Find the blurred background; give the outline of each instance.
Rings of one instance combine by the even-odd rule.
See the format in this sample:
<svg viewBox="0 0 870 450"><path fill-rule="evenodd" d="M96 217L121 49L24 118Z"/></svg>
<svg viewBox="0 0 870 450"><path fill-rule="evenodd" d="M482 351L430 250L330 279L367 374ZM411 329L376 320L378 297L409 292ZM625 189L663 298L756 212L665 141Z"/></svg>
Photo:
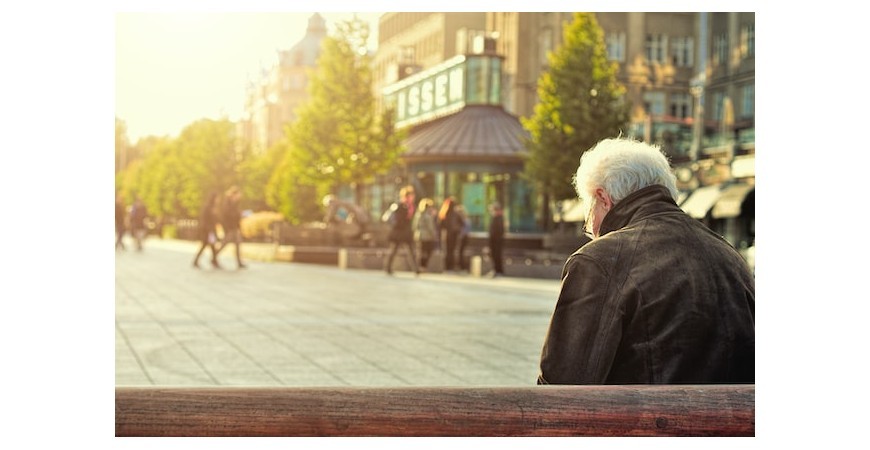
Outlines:
<svg viewBox="0 0 870 450"><path fill-rule="evenodd" d="M557 278L564 258L584 243L581 231L586 212L570 185L581 154L601 139L622 134L656 144L670 157L681 193L677 201L686 212L729 240L754 267L755 225L755 67L754 12L449 12L313 13L117 13L116 23L115 191L129 208L138 196L147 208L148 233L162 239L196 240L197 215L206 196L238 185L242 190L242 234L246 242L325 249L354 248L377 266L387 244L388 226L379 220L405 185L413 185L418 199L432 198L436 205L451 196L464 206L472 225L466 257L487 256L488 205L503 204L507 226L505 250L508 274ZM360 235L361 218L344 207L329 216L323 198L329 195L366 212L366 232Z"/></svg>

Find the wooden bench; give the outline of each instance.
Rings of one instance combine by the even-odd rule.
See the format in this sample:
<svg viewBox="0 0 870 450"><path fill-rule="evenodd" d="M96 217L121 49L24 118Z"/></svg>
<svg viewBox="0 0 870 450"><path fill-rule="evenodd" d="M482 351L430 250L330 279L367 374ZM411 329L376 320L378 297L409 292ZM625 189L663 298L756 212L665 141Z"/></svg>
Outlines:
<svg viewBox="0 0 870 450"><path fill-rule="evenodd" d="M628 386L573 386L384 388L186 387L115 387L115 436L430 436L755 436L755 385L632 385Z"/></svg>

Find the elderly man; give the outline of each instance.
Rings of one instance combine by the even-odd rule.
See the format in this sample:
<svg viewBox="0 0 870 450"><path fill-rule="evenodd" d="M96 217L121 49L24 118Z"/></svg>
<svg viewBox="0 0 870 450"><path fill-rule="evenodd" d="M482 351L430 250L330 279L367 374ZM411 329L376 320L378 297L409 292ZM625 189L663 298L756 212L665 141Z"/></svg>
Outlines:
<svg viewBox="0 0 870 450"><path fill-rule="evenodd" d="M570 256L563 269L561 288L542 351L538 384L665 384L754 383L754 278L743 258L728 242L683 212L676 204L675 178L667 160L657 147L627 139L605 139L583 155L574 180L575 189L588 209L586 226L593 239Z"/></svg>

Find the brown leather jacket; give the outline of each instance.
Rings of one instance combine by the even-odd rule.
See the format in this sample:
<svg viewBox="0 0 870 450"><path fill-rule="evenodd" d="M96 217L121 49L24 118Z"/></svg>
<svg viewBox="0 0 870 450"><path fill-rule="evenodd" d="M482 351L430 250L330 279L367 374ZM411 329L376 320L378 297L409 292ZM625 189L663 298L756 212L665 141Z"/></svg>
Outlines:
<svg viewBox="0 0 870 450"><path fill-rule="evenodd" d="M542 352L538 384L665 384L754 383L754 277L744 260L728 242L682 211L662 186L651 186L632 193L613 207L601 223L600 238L590 241L568 258L563 270L561 289Z"/></svg>

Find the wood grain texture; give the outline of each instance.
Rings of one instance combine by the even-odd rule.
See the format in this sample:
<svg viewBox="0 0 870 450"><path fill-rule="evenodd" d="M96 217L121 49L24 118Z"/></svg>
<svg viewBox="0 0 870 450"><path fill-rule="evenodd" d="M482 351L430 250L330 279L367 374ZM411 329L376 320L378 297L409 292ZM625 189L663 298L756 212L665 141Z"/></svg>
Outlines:
<svg viewBox="0 0 870 450"><path fill-rule="evenodd" d="M755 436L755 385L633 385L629 386L539 386L503 388L291 388L208 387L196 388L146 387L116 387L115 406L115 436L490 436Z"/></svg>

